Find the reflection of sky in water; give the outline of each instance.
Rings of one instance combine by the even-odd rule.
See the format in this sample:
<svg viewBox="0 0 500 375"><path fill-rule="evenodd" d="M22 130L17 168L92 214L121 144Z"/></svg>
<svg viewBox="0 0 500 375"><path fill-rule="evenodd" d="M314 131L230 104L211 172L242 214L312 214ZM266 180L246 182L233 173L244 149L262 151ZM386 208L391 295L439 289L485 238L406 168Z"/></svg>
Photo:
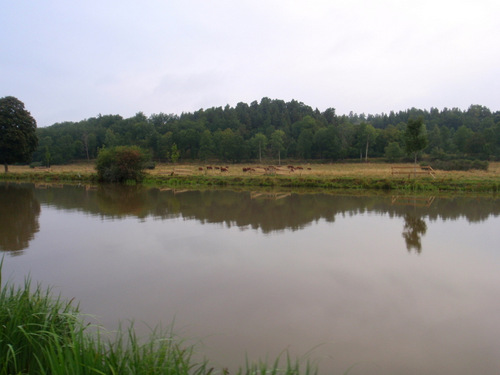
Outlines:
<svg viewBox="0 0 500 375"><path fill-rule="evenodd" d="M20 282L29 272L33 280L55 286L55 291L79 300L84 311L98 316L105 325L113 328L118 320L130 319L154 325L161 321L166 325L173 320L180 333L203 341L202 351L221 366L233 366L244 363L246 352L252 358L269 356L273 359L281 350L289 348L292 354L303 354L320 343L313 356L324 357L320 364L331 373L342 373L357 362L350 374L382 374L393 373L444 374L499 373L500 365L496 352L500 346L500 280L498 252L500 218L492 217L474 225L463 219L442 221L424 218L428 228L421 238L422 253L408 252L402 234L405 221L403 217L369 212L362 214L336 215L334 223L316 219L300 230L285 229L264 234L261 230L245 229L223 223L205 224L180 217L166 220L128 218L105 220L73 211L61 211L43 205L39 220L40 230L22 256L5 258L4 275Z"/></svg>

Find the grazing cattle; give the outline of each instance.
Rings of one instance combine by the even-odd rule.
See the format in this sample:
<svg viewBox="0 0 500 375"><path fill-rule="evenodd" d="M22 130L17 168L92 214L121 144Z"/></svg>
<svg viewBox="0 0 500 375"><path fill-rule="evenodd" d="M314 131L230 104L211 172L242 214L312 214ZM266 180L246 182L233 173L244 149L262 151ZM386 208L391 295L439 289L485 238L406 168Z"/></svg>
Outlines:
<svg viewBox="0 0 500 375"><path fill-rule="evenodd" d="M300 170L302 170L304 168L300 166L296 166L295 169Z"/></svg>
<svg viewBox="0 0 500 375"><path fill-rule="evenodd" d="M206 166L207 171L208 170L212 170L214 168L211 166Z"/></svg>
<svg viewBox="0 0 500 375"><path fill-rule="evenodd" d="M311 168L307 168L307 170L311 170Z"/></svg>
<svg viewBox="0 0 500 375"><path fill-rule="evenodd" d="M217 167L213 167L217 170L221 169L220 168L216 166Z"/></svg>
<svg viewBox="0 0 500 375"><path fill-rule="evenodd" d="M203 171L204 170L203 167L199 167L198 169L199 171Z"/></svg>
<svg viewBox="0 0 500 375"><path fill-rule="evenodd" d="M226 167L220 167L221 172L227 172L228 170L228 168Z"/></svg>

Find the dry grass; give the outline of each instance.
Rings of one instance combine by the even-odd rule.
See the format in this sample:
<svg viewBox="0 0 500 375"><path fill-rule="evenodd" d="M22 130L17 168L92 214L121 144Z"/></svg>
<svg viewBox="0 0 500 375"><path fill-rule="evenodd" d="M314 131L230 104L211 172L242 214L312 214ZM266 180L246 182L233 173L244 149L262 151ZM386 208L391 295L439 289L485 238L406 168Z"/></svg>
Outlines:
<svg viewBox="0 0 500 375"><path fill-rule="evenodd" d="M391 175L391 167L407 167L413 164L362 163L332 163L330 164L299 164L304 169L295 169L292 173L285 164L275 169L275 174L288 176L333 177L360 177L383 178L399 178ZM173 166L170 164L158 164L155 169L147 172L153 175L168 175L172 173L179 175L214 175L241 176L262 175L266 173L264 169L269 165L248 164L226 165L221 165L228 168L228 172L221 172L219 164L219 169L206 169L206 165L193 165L181 164ZM475 170L467 171L435 171L436 178L470 179L496 179L500 178L500 162L491 162L488 171ZM251 171L243 172L243 168L252 168L256 171ZM399 175L400 179L407 176ZM211 168L216 168L213 164Z"/></svg>
<svg viewBox="0 0 500 375"><path fill-rule="evenodd" d="M54 165L49 168L31 168L28 166L24 166L8 165L9 172L16 173L44 173L42 172L58 174L71 173L78 173L85 174L96 173L94 163L90 162L91 163L78 163L66 165Z"/></svg>
<svg viewBox="0 0 500 375"><path fill-rule="evenodd" d="M332 163L330 164L294 164L295 167L299 166L304 169L296 169L292 172L286 165L275 166L274 174L287 176L320 177L338 178L347 177L390 178L405 178L405 175L391 176L391 167L397 166L404 167L412 166L408 164L368 163ZM154 170L147 170L147 174L156 175L178 175L206 175L238 177L261 175L268 173L264 170L270 165L249 164L221 165L212 165L212 169L207 169L207 164L169 164L159 163ZM78 173L85 174L96 173L93 162L64 165L54 165L50 169L38 168L31 168L27 166L9 166L9 172L16 173L38 173L42 172L50 174ZM475 170L467 171L436 171L436 178L448 178L462 180L496 180L500 178L500 162L490 162L488 171ZM244 172L242 168L253 168L254 171ZM221 172L220 167L227 167L227 171Z"/></svg>

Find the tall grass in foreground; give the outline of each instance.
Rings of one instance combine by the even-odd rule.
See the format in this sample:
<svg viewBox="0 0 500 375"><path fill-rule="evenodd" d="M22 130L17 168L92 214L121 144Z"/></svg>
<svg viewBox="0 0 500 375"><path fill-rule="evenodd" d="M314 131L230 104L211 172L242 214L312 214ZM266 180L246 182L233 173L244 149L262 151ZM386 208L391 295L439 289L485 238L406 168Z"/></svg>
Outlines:
<svg viewBox="0 0 500 375"><path fill-rule="evenodd" d="M64 301L59 297L53 298L50 288L43 289L39 283L34 288L28 278L22 287L16 287L9 283L2 284L0 260L0 363L0 375L27 374L55 375L60 374L94 374L127 375L154 374L191 375L228 374L226 369L217 370L208 366L208 361L197 361L193 359L194 347L185 344L170 331L153 331L150 338L144 342L137 337L132 326L112 334L98 327L85 324L77 306L70 301ZM247 363L246 368L238 370L238 374L254 375L275 374L293 375L302 373L299 362L293 362L287 357L286 364L281 368L279 357L272 366L262 362L258 364ZM302 372L309 374L315 372L308 364Z"/></svg>

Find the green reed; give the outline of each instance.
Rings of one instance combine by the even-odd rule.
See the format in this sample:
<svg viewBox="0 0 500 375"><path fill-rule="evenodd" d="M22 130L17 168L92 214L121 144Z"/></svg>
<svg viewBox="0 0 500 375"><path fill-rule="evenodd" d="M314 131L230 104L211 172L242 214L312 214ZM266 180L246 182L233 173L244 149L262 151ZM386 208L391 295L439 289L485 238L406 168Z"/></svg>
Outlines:
<svg viewBox="0 0 500 375"><path fill-rule="evenodd" d="M53 296L50 288L44 288L39 284L34 286L28 277L22 286L17 287L8 282L2 283L2 260L0 262L0 375L25 374L45 375L72 374L140 375L145 374L191 375L230 374L227 369L216 370L208 365L208 361L194 359L194 345L188 345L173 333L172 329L154 329L146 341L137 337L132 323L127 329L120 328L115 332L108 332L101 327L85 323L85 318L72 300L68 301ZM279 358L270 366L266 362L252 363L248 362L236 372L241 375L285 374L289 375L310 374L315 372L309 362L303 370L298 361L292 361L287 357L283 367Z"/></svg>
<svg viewBox="0 0 500 375"><path fill-rule="evenodd" d="M137 337L132 325L128 328L114 333L108 332L101 328L86 324L77 306L70 301L64 301L59 297L54 298L50 289L43 289L39 284L34 287L28 278L22 287L16 287L8 283L2 286L0 293L0 374L161 374L208 374L212 371L207 368L206 362L193 362L193 347L185 345L169 331L153 331L150 337L144 343Z"/></svg>

